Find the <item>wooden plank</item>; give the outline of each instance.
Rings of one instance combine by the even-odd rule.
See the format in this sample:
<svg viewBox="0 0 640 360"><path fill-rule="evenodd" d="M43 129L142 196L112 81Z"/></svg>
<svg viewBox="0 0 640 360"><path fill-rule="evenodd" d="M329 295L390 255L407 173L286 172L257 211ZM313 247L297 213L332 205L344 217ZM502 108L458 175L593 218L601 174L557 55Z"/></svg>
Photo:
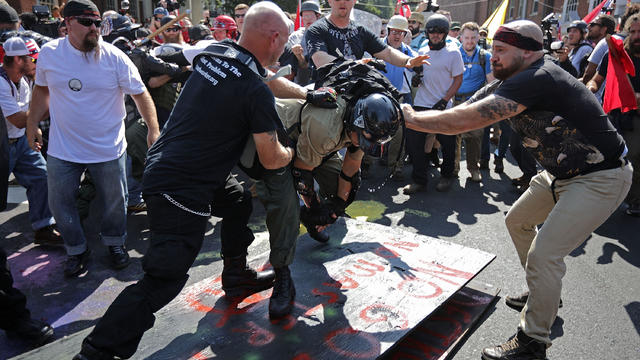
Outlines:
<svg viewBox="0 0 640 360"><path fill-rule="evenodd" d="M493 259L494 255L441 240L377 224L342 219L328 229L332 239L329 244L320 244L306 236L300 237L292 272L297 291L295 309L291 316L273 322L268 319L268 303L271 289L249 297L238 303L224 298L218 274L188 287L171 303L157 314L156 326L145 334L135 358L162 359L202 359L215 357L241 359L375 359L387 350L464 286ZM49 359L66 358L78 351L81 337L47 345L19 358L45 357ZM256 263L266 263L268 254L264 254Z"/></svg>
<svg viewBox="0 0 640 360"><path fill-rule="evenodd" d="M445 304L417 326L405 337L379 358L383 360L442 360L453 359L456 352L472 331L478 327L480 320L489 309L493 307L498 298L499 289L474 280L449 299Z"/></svg>

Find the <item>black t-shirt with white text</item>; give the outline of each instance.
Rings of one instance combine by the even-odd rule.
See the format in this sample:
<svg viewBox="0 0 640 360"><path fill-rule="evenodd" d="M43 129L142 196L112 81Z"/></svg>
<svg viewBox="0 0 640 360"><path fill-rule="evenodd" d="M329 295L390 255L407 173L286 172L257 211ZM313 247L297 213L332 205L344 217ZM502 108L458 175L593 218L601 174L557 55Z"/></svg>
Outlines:
<svg viewBox="0 0 640 360"><path fill-rule="evenodd" d="M473 102L481 99L492 93L524 105L527 109L509 120L510 125L521 137L524 146L548 172L560 179L568 178L598 169L609 168L607 164L616 164L625 149L624 141L609 120L595 97L582 83L558 66L549 61L540 60L535 62L523 71L504 81L497 80L478 91L469 101Z"/></svg>
<svg viewBox="0 0 640 360"><path fill-rule="evenodd" d="M212 200L214 191L223 185L232 168L237 164L250 134L273 131L281 124L275 109L274 95L257 75L238 61L206 56L201 56L194 61L193 70L159 138L149 150L143 180L143 192L148 195L165 193L193 209L206 209ZM224 40L236 49L252 56L248 51L231 41ZM260 71L264 71L255 57L255 62Z"/></svg>
<svg viewBox="0 0 640 360"><path fill-rule="evenodd" d="M365 51L372 55L384 50L386 46L382 40L378 36L368 29L360 25L350 22L346 28L340 28L331 23L326 16L311 25L306 31L305 36L307 49L310 59L317 51L323 51L334 57L343 57L348 60L358 60L363 58Z"/></svg>

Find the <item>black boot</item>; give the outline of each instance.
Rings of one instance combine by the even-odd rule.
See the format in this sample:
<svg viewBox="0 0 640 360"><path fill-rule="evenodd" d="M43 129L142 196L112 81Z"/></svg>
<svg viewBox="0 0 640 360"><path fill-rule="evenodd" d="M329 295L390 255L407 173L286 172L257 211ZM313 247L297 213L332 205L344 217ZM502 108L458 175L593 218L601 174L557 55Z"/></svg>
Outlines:
<svg viewBox="0 0 640 360"><path fill-rule="evenodd" d="M16 325L11 329L6 331L8 337L17 337L31 342L36 347L43 345L52 339L54 332L53 328L49 324L35 319L28 318L16 321Z"/></svg>
<svg viewBox="0 0 640 360"><path fill-rule="evenodd" d="M222 286L226 296L233 297L244 297L267 289L272 287L276 276L274 270L269 270L258 272L248 267L246 263L246 254L241 256L231 257L223 257Z"/></svg>
<svg viewBox="0 0 640 360"><path fill-rule="evenodd" d="M291 313L294 304L295 294L295 289L288 266L285 266L280 268L276 268L275 271L276 277L273 292L269 304L269 317L272 319L281 318Z"/></svg>
<svg viewBox="0 0 640 360"><path fill-rule="evenodd" d="M486 348L482 350L482 360L546 360L546 344L538 341L528 336L519 330L513 338L506 342L500 345Z"/></svg>
<svg viewBox="0 0 640 360"><path fill-rule="evenodd" d="M87 342L86 338L82 344L81 351L74 356L72 360L119 360L122 358L107 353L97 349Z"/></svg>
<svg viewBox="0 0 640 360"><path fill-rule="evenodd" d="M302 204L300 212L300 219L301 223L305 226L310 237L317 241L322 243L326 243L330 240L330 236L323 232L317 232L315 225L309 223L309 208L303 205Z"/></svg>

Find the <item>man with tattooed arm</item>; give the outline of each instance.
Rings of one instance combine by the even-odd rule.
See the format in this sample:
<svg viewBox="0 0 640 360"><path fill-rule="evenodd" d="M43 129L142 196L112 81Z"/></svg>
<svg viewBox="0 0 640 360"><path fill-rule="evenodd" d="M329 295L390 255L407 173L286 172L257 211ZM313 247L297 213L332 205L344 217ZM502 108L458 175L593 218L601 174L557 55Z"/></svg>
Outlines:
<svg viewBox="0 0 640 360"><path fill-rule="evenodd" d="M458 134L481 128L505 119L520 136L524 146L545 169L531 179L529 188L514 204L505 217L506 225L526 274L528 291L521 295L506 298L507 305L521 311L518 331L512 339L500 345L486 348L482 352L482 359L545 359L547 347L551 345L549 334L561 302L560 298L562 279L567 270L563 258L582 243L621 203L631 186L632 170L625 158L627 151L624 141L609 121L597 101L582 84L559 67L543 59L543 33L535 23L527 20L519 20L501 26L494 35L491 64L496 80L480 90L467 102L448 110L415 112L408 104L403 106L407 127L414 130L442 134Z"/></svg>

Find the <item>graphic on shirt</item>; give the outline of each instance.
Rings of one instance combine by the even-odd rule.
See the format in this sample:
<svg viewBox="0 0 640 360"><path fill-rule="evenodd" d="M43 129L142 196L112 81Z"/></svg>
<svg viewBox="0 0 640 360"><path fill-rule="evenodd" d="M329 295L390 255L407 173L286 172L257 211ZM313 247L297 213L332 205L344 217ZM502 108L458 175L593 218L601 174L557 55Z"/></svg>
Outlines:
<svg viewBox="0 0 640 360"><path fill-rule="evenodd" d="M74 79L76 78L69 80L68 85L71 90L75 92L79 92L82 88L82 82L78 79Z"/></svg>
<svg viewBox="0 0 640 360"><path fill-rule="evenodd" d="M523 145L536 159L543 167L556 176L562 178L574 176L579 174L596 164L603 162L606 158L595 146L591 145L586 137L577 129L560 116L548 111L538 111L526 110L509 121L514 130L521 135Z"/></svg>

